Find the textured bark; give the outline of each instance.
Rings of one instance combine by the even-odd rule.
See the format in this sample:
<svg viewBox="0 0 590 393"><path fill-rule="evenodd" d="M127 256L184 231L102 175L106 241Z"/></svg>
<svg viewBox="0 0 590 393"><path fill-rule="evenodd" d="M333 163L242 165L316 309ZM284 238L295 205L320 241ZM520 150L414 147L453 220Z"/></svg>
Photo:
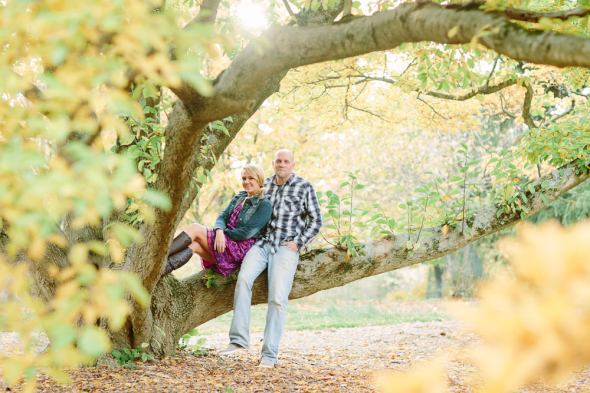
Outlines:
<svg viewBox="0 0 590 393"><path fill-rule="evenodd" d="M5 232L0 230L0 253L5 261L11 264L27 263L28 267L28 272L32 282L32 286L30 291L32 295L37 297L42 301L46 303L50 302L54 297L57 284L54 278L50 275L48 270L49 266L54 265L61 269L70 265L67 259L68 251L52 243L48 243L44 256L39 260L34 260L30 258L23 252L19 252L14 256L9 255L6 248L9 239Z"/></svg>
<svg viewBox="0 0 590 393"><path fill-rule="evenodd" d="M186 85L174 91L190 107L195 109L195 115L199 120L206 121L222 118L236 112L253 109L254 95L270 76L291 68L331 60L340 59L393 48L405 42L429 41L438 43L461 44L470 43L472 39L484 30L490 34L479 38L478 42L490 49L516 60L562 67L571 66L590 67L590 38L557 33L550 31L529 31L496 13L480 10L478 4L472 4L456 9L448 9L433 2L404 3L392 10L365 17L355 17L345 23L338 23L328 26L297 28L288 26L271 28L256 41L244 49L219 77L212 98L201 97L192 87ZM457 31L449 38L451 30Z"/></svg>
<svg viewBox="0 0 590 393"><path fill-rule="evenodd" d="M201 147L205 144L214 144L212 154L218 159L243 126L268 97L279 90L280 82L287 72L286 70L269 77L255 92L250 110L246 112L232 113L232 122L225 121L229 136L218 130L210 130L205 123L194 115L205 108L189 108L182 99L177 101L165 132L167 142L157 182L156 188L166 193L172 201L172 207L168 212L157 208L155 223L141 226L140 232L144 240L141 244L132 244L127 253L123 268L137 274L154 299L154 289L162 274L170 243L176 228L198 193L198 189L202 184L194 181L193 177L197 168L211 169L215 162L208 156L202 156ZM129 323L129 329L111 333L113 341L119 343L126 343L136 348L144 342L148 342L157 331L153 308L144 309L132 301L132 311ZM341 10L336 9L310 14L315 20L325 23L332 20Z"/></svg>

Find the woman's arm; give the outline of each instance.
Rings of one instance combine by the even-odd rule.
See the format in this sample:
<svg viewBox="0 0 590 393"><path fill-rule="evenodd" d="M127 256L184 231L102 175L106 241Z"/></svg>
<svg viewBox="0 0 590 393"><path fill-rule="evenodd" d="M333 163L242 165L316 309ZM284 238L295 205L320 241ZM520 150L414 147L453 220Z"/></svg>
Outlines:
<svg viewBox="0 0 590 393"><path fill-rule="evenodd" d="M244 240L248 239L252 237L261 229L265 226L270 218L272 209L270 202L266 203L261 203L261 204L256 211L253 216L245 226L240 227L233 230L225 229L224 234L229 237L233 240Z"/></svg>

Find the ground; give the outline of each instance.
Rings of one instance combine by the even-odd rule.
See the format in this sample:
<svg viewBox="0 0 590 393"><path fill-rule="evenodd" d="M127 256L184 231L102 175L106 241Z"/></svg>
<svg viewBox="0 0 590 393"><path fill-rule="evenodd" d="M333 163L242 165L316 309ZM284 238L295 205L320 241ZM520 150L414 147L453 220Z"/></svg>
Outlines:
<svg viewBox="0 0 590 393"><path fill-rule="evenodd" d="M264 307L257 308L254 313L251 349L226 358L216 357L215 352L227 345L227 316L202 327L204 331L218 327L218 332L205 335L205 347L210 349L207 354L192 354L181 350L176 357L137 363L135 370L124 369L86 368L69 371L72 381L70 386L61 386L41 375L40 392L195 392L373 392L375 376L387 372L401 372L437 354L445 355L455 348L461 353L478 344L478 338L467 330L459 321L447 320L441 301L411 302L351 302L352 306L336 307L346 315L351 307L356 310L356 325L362 322L363 309L367 310L365 324L375 323L370 305L377 309L389 309L390 313L411 320L429 315L436 320L425 322L407 322L375 326L339 327L323 327L313 330L294 330L307 329L318 323L330 324L329 312L321 312L330 304L310 301L294 302L287 326L281 345L280 363L272 370L257 368L262 336L262 325L257 313L263 315ZM471 392L480 382L475 374L475 368L470 360L460 356L446 371L449 392ZM588 392L590 381L590 369L578 371L568 383L553 387L543 384L525 387L519 392ZM11 335L3 333L0 347L7 351ZM193 337L191 343L199 338Z"/></svg>

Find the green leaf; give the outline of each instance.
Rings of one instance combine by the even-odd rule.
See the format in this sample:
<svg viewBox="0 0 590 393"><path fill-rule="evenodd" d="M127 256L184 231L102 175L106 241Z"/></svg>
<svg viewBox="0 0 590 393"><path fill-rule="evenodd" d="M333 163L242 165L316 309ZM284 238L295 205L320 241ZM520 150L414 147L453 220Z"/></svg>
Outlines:
<svg viewBox="0 0 590 393"><path fill-rule="evenodd" d="M543 201L547 206L549 203L547 196L543 193L540 193L540 196Z"/></svg>
<svg viewBox="0 0 590 393"><path fill-rule="evenodd" d="M449 180L451 182L455 182L464 180L463 177L455 175L456 176L452 176Z"/></svg>
<svg viewBox="0 0 590 393"><path fill-rule="evenodd" d="M153 206L160 208L166 211L170 210L171 206L171 200L166 194L161 191L152 189L146 189L144 193L143 199L148 203Z"/></svg>
<svg viewBox="0 0 590 393"><path fill-rule="evenodd" d="M342 188L350 184L349 182L342 182L339 186L339 188Z"/></svg>
<svg viewBox="0 0 590 393"><path fill-rule="evenodd" d="M528 184L527 189L528 187L528 189L531 193L532 194L534 195L535 193L535 188L533 184Z"/></svg>
<svg viewBox="0 0 590 393"><path fill-rule="evenodd" d="M365 188L365 185L359 184L357 184L354 188L354 190L359 190Z"/></svg>

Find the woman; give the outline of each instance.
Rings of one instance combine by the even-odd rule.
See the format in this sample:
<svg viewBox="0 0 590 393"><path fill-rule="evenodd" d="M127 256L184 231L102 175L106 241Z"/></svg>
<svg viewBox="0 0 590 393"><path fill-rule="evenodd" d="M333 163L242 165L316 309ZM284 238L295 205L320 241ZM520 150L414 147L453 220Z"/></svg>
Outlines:
<svg viewBox="0 0 590 393"><path fill-rule="evenodd" d="M173 240L163 277L179 268L188 262L195 252L202 258L203 269L209 267L213 270L225 276L240 264L246 253L252 246L270 218L272 208L271 204L264 194L265 190L262 186L264 182L264 174L261 168L254 164L247 164L242 171L242 184L244 191L239 192L231 201L215 222L214 230L195 223L191 225Z"/></svg>

